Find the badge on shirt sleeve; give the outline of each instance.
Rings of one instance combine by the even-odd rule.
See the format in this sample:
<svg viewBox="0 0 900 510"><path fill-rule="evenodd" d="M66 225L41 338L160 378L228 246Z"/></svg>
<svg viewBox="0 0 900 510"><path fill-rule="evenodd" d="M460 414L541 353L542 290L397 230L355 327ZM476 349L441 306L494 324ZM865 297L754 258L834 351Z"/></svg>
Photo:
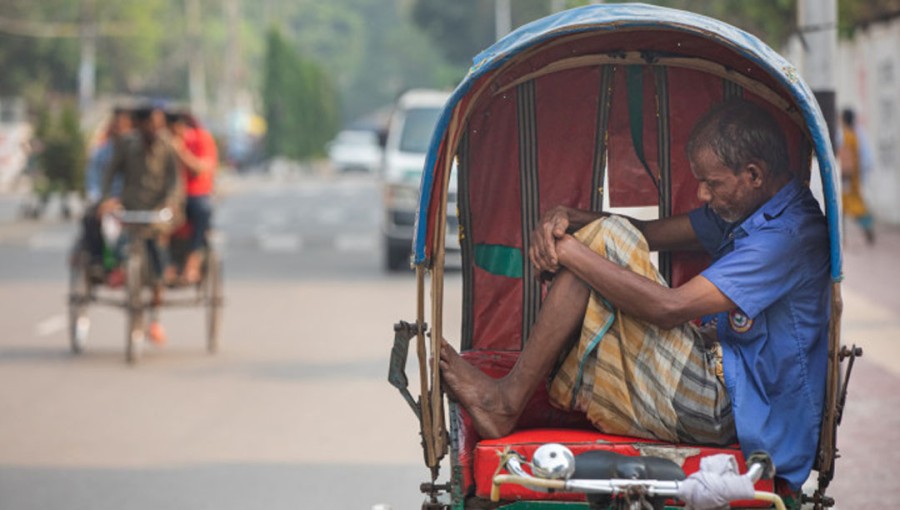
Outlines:
<svg viewBox="0 0 900 510"><path fill-rule="evenodd" d="M739 310L734 310L729 313L729 323L732 330L737 333L745 333L751 329L754 321L745 314Z"/></svg>

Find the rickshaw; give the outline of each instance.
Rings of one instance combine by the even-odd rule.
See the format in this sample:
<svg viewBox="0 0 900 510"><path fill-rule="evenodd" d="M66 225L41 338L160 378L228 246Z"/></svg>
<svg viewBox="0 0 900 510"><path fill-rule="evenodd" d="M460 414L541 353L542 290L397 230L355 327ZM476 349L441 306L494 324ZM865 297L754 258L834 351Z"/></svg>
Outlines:
<svg viewBox="0 0 900 510"><path fill-rule="evenodd" d="M731 454L764 500L731 502L737 508L810 505L818 510L835 505L826 492L835 472L836 434L843 410L851 368L861 349L841 346L841 235L836 170L828 129L814 96L792 65L752 35L714 19L677 10L640 4L599 4L561 12L519 28L477 56L469 72L448 101L434 132L421 183L413 252L418 304L414 320L397 322L388 380L399 390L419 420L424 459L432 480L421 484L425 509L507 508L644 508L679 505L670 489L712 454ZM657 218L683 213L700 205L684 147L692 126L713 104L739 96L770 112L785 133L796 178L810 186L826 214L830 243L831 303L827 320L829 345L825 403L815 466L815 488L778 496L765 455L746 458L738 445L719 447L668 443L602 434L579 417L557 411L548 404L546 391L537 390L511 436L480 441L465 411L453 402L444 405L438 354L444 333L445 249L451 236L458 236L462 252L461 355L490 376L500 377L512 367L537 314L547 284L535 278L527 253L529 238L543 211L557 205L588 209L650 207ZM672 460L680 475L644 481L606 468L606 479L572 480L566 450L577 454L611 452L638 460L645 473L657 457ZM658 269L672 287L687 281L710 262L704 256L681 253L659 253ZM410 343L415 338L421 397L412 396L404 370ZM449 482L439 483L440 461L449 453ZM458 214L459 232L447 232L448 217ZM458 175L458 196L450 197L449 179ZM459 211L447 211L454 198Z"/></svg>
<svg viewBox="0 0 900 510"><path fill-rule="evenodd" d="M131 365L139 360L147 334L148 316L159 314L159 307L205 307L206 347L208 352L213 355L218 349L223 293L222 283L223 263L211 242L206 244L200 280L193 284L171 283L165 297L160 303L155 303L150 293L156 277L151 265L151 255L147 244L155 225L172 222L174 215L171 209L163 208L155 211L119 210L103 219L122 233L121 260L111 252L116 251L115 241L108 242L108 271L99 279L89 271L90 256L83 237L76 240L69 258L68 332L71 352L77 355L84 351L90 329L88 309L91 304L103 304L121 308L127 313L125 359ZM187 255L190 224L184 224L172 233L168 249L173 262L180 267ZM116 281L116 273L124 276L124 281Z"/></svg>

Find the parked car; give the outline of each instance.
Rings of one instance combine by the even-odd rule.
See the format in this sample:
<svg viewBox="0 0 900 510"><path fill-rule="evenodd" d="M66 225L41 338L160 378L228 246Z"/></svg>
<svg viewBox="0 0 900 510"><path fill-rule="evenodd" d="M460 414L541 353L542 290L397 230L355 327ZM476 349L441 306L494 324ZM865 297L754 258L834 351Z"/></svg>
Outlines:
<svg viewBox="0 0 900 510"><path fill-rule="evenodd" d="M327 148L329 159L334 168L340 172L358 171L369 172L375 172L381 163L382 151L376 132L364 130L345 130L338 133L334 140L328 143Z"/></svg>
<svg viewBox="0 0 900 510"><path fill-rule="evenodd" d="M383 188L384 205L383 236L384 260L386 269L393 271L409 267L413 234L420 182L431 137L444 105L449 97L449 92L423 89L413 89L403 94L398 100L391 116L386 137L381 175ZM456 180L452 178L447 210L452 212L448 219L447 249L458 253L459 246L456 221Z"/></svg>

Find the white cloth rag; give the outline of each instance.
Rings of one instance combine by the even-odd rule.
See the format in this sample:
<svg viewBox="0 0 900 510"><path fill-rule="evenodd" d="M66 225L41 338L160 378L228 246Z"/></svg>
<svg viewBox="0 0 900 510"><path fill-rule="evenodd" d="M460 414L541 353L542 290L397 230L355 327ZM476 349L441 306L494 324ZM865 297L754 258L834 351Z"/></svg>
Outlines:
<svg viewBox="0 0 900 510"><path fill-rule="evenodd" d="M755 490L750 478L739 475L735 458L728 454L718 454L702 458L700 464L700 469L691 475L679 486L678 497L686 503L686 510L716 510L728 508L730 501L753 499Z"/></svg>

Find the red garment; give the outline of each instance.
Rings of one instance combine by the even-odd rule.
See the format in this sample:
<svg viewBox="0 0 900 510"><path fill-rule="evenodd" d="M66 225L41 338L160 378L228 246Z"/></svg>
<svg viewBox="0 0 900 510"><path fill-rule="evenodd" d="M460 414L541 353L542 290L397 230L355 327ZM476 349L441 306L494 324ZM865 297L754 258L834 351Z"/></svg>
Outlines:
<svg viewBox="0 0 900 510"><path fill-rule="evenodd" d="M183 137L184 146L195 156L200 159L207 160L211 158L216 162L212 170L199 173L199 174L191 172L185 167L184 170L187 196L193 196L208 195L212 193L215 173L215 169L218 165L218 154L215 140L209 132L201 128L194 128L186 131Z"/></svg>

